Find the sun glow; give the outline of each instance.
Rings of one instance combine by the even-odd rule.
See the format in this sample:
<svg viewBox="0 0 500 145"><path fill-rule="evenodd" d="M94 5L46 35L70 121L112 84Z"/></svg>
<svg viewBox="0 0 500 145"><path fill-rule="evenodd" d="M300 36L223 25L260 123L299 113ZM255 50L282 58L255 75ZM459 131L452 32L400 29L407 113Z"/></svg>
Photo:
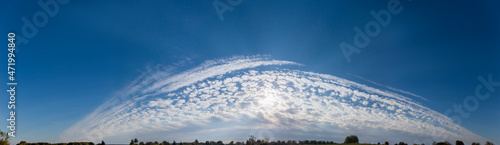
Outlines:
<svg viewBox="0 0 500 145"><path fill-rule="evenodd" d="M264 98L261 101L262 107L267 108L265 109L269 108L273 108L277 106L279 102L279 98L274 94L266 94Z"/></svg>

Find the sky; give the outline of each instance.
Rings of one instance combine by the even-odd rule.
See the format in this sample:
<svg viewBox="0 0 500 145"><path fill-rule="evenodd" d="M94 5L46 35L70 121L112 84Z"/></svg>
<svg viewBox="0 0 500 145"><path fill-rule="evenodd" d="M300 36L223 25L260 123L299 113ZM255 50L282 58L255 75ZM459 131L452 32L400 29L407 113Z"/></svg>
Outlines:
<svg viewBox="0 0 500 145"><path fill-rule="evenodd" d="M500 82L500 26L500 12L497 1L425 1L421 0L381 1L246 1L85 1L57 0L21 1L7 0L0 8L2 12L0 26L2 34L16 33L16 136L11 142L27 141L32 142L103 141L110 143L127 143L132 138L143 140L192 141L196 139L203 140L244 141L251 135L279 140L329 140L342 143L346 135L357 134L361 142L375 143L383 141L417 143L463 140L467 143L474 141L500 143L500 113L500 86L494 83L489 87L482 82ZM0 106L1 118L7 119L10 109ZM490 93L488 98L478 97L476 89L482 94ZM9 101L7 93L2 93L4 105ZM1 80L8 83L8 73ZM3 120L0 124L7 126L9 122ZM1 45L6 46L9 41L1 41ZM8 51L3 51L3 56L6 60ZM9 131L5 126L2 131Z"/></svg>

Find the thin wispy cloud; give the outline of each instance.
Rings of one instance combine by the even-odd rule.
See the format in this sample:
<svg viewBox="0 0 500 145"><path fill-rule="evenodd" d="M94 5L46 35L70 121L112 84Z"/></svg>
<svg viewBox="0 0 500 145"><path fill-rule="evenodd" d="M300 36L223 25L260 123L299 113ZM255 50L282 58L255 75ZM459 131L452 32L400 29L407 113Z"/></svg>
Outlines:
<svg viewBox="0 0 500 145"><path fill-rule="evenodd" d="M408 95L416 97L425 101L428 101L428 99L426 99L426 98L419 95L417 95L413 93L406 91L400 89L394 88L390 86L385 85L372 81L360 76L352 74L349 75L351 75L358 78L371 83L385 88L388 89L398 92Z"/></svg>
<svg viewBox="0 0 500 145"><path fill-rule="evenodd" d="M392 135L406 134L400 139L425 139L439 136L447 140L461 139L467 142L478 141L483 142L485 139L454 123L446 116L428 108L409 98L396 93L371 87L331 75L295 70L284 69L279 65L301 65L294 62L268 59L268 57L252 56L208 61L200 66L175 75L162 72L152 75L145 75L141 76L122 91L103 104L88 116L65 131L61 136L61 140L84 140L97 141L104 139L128 138L139 135L147 135L160 132L171 137L198 136L209 134L222 133L224 137L257 133L270 135L274 139L284 139L291 136L298 136L302 133L315 135L319 137L326 137L334 135L355 134L363 134L366 138L386 140ZM262 66L278 66L272 69L261 69Z"/></svg>

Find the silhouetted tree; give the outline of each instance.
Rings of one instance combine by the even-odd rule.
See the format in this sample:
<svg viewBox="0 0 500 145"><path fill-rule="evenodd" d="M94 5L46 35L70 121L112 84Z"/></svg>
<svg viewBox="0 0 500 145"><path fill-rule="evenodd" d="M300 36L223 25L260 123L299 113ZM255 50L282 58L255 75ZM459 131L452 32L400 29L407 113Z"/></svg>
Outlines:
<svg viewBox="0 0 500 145"><path fill-rule="evenodd" d="M345 144L354 143L359 143L359 140L357 136L355 135L351 135L346 137L344 142Z"/></svg>
<svg viewBox="0 0 500 145"><path fill-rule="evenodd" d="M228 144L230 145L234 145L234 141L232 141Z"/></svg>
<svg viewBox="0 0 500 145"><path fill-rule="evenodd" d="M477 142L473 142L472 145L479 145L481 144Z"/></svg>
<svg viewBox="0 0 500 145"><path fill-rule="evenodd" d="M198 145L199 141L196 139L195 138L194 145Z"/></svg>
<svg viewBox="0 0 500 145"><path fill-rule="evenodd" d="M456 140L456 144L454 145L464 145L464 143L460 140Z"/></svg>
<svg viewBox="0 0 500 145"><path fill-rule="evenodd" d="M144 142L140 141L142 142L139 142L139 145L145 145Z"/></svg>
<svg viewBox="0 0 500 145"><path fill-rule="evenodd" d="M130 145L135 145L134 142L134 140L132 138L129 144Z"/></svg>
<svg viewBox="0 0 500 145"><path fill-rule="evenodd" d="M247 145L255 145L256 141L256 139L255 141L256 137L252 135L250 135L249 139L247 141Z"/></svg>
<svg viewBox="0 0 500 145"><path fill-rule="evenodd" d="M435 145L450 145L452 144L446 141L444 142L439 142Z"/></svg>
<svg viewBox="0 0 500 145"><path fill-rule="evenodd" d="M8 133L2 132L0 129L0 145L10 145L9 140L8 142L9 138Z"/></svg>
<svg viewBox="0 0 500 145"><path fill-rule="evenodd" d="M173 145L177 145L175 139L172 144Z"/></svg>
<svg viewBox="0 0 500 145"><path fill-rule="evenodd" d="M485 145L494 145L492 142L488 141L487 141Z"/></svg>
<svg viewBox="0 0 500 145"><path fill-rule="evenodd" d="M399 144L397 145L409 145L404 142L399 142Z"/></svg>
<svg viewBox="0 0 500 145"><path fill-rule="evenodd" d="M138 144L139 142L137 138L134 139L134 144Z"/></svg>
<svg viewBox="0 0 500 145"><path fill-rule="evenodd" d="M389 145L389 142L386 141L384 144L385 145Z"/></svg>

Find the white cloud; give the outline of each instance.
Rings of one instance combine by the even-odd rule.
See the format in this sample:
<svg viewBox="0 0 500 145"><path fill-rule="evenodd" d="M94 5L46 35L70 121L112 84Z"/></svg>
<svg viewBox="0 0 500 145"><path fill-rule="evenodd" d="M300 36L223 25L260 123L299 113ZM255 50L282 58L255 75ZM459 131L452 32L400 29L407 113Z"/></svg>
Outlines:
<svg viewBox="0 0 500 145"><path fill-rule="evenodd" d="M224 130L231 135L241 134L252 127L273 130L300 130L306 132L340 132L365 134L367 129L377 132L400 132L411 136L424 137L430 138L442 133L446 139L452 140L461 139L467 141L478 141L483 142L485 139L455 124L447 117L424 106L404 96L391 92L370 87L330 75L295 70L277 69L264 71L251 69L261 66L272 65L298 64L293 62L272 60L258 56L254 57L237 57L225 60L209 61L201 66L173 76L165 78L142 76L128 87L125 92L109 100L85 118L65 131L61 136L62 141L88 140L96 141L106 138L111 138L126 134L155 132L160 131L168 133L175 133L180 130L190 130L183 135ZM384 134L371 134L371 138L385 138ZM283 134L294 135L290 132L280 132ZM326 130L333 127L336 131ZM192 130L193 125L198 128ZM232 127L237 128L227 130Z"/></svg>
<svg viewBox="0 0 500 145"><path fill-rule="evenodd" d="M419 95L417 95L413 93L399 89L395 88L385 85L380 84L375 82L362 77L357 75L352 75L358 78L371 83L376 85L381 86L394 91L399 92L404 94L413 96L423 100L428 101L426 98Z"/></svg>

